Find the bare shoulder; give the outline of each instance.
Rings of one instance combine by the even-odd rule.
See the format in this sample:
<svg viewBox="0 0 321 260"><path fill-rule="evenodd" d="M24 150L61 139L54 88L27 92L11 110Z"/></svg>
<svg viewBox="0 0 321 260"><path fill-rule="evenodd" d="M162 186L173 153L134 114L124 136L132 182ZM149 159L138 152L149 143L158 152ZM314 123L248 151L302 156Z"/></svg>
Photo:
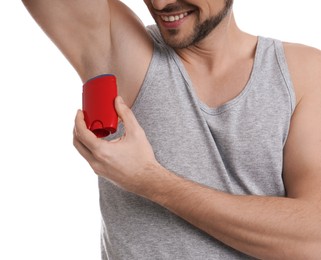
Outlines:
<svg viewBox="0 0 321 260"><path fill-rule="evenodd" d="M321 87L321 51L315 48L301 44L293 43L284 43L284 48L287 61L290 73L296 94L297 98L297 102L299 102L303 96L316 90L320 91Z"/></svg>

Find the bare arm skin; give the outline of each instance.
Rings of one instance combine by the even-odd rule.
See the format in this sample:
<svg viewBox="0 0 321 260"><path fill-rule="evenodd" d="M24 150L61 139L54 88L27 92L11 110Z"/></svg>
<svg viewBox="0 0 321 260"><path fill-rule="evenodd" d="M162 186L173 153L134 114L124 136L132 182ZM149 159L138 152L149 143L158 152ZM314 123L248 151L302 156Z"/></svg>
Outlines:
<svg viewBox="0 0 321 260"><path fill-rule="evenodd" d="M289 135L284 151L284 181L287 193L287 198L256 196L238 196L216 191L180 177L168 171L158 164L143 130L138 124L130 109L117 97L116 108L126 128L126 135L116 141L108 142L97 138L86 128L82 113L78 112L75 123L74 144L80 153L89 163L97 174L110 180L124 189L145 197L165 207L179 216L216 238L238 250L261 259L319 259L321 254L321 89L321 55L319 51L302 46L286 44L285 50L297 97L297 106L293 116ZM139 19L124 5L116 0L23 0L25 5L38 23L69 60L84 81L98 74L113 73L118 77L119 92L129 106L133 103L144 77L152 55L152 43Z"/></svg>
<svg viewBox="0 0 321 260"><path fill-rule="evenodd" d="M284 151L284 181L288 197L241 196L220 192L180 177L168 171L158 164L143 131L137 122L130 109L117 99L116 108L125 125L126 135L114 142L108 142L97 139L85 126L82 113L78 112L75 123L74 145L92 167L96 173L112 181L124 189L147 198L165 207L182 218L216 238L236 249L249 255L262 259L320 259L321 251L321 112L321 55L319 51L302 46L285 44L285 49L289 66L297 96L297 105L291 123L290 132ZM123 161L129 162L124 166Z"/></svg>
<svg viewBox="0 0 321 260"><path fill-rule="evenodd" d="M62 52L77 71L83 82L94 76L105 73L111 73L117 75L119 92L128 104L132 104L137 94L142 83L152 55L152 43L142 23L129 8L119 1L115 0L57 0L53 1L35 0L23 0L23 2L33 17L50 38Z"/></svg>

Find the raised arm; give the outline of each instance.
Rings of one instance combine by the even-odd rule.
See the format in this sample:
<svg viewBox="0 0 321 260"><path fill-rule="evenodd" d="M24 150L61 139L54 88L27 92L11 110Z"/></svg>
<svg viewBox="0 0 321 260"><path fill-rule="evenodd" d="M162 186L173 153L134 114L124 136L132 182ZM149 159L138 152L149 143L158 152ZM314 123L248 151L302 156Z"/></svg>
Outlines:
<svg viewBox="0 0 321 260"><path fill-rule="evenodd" d="M143 25L136 15L125 5L119 1L115 0L57 0L53 1L43 0L23 0L23 2L36 21L62 52L76 70L83 81L102 73L112 73L116 75L118 79L119 92L123 95L127 102L131 103L143 80L152 55L152 43ZM135 48L135 52L131 51Z"/></svg>

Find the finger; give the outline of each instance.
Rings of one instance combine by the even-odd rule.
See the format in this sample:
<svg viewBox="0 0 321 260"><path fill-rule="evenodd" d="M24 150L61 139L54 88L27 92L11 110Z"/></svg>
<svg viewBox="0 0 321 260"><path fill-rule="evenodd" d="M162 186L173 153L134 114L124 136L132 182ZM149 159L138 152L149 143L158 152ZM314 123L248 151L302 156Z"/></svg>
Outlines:
<svg viewBox="0 0 321 260"><path fill-rule="evenodd" d="M101 144L102 140L101 140L95 136L96 135L89 130L88 131L86 124L84 120L84 115L82 111L78 110L76 115L75 122L75 135L78 141L84 145L91 152L97 149Z"/></svg>
<svg viewBox="0 0 321 260"><path fill-rule="evenodd" d="M76 135L76 132L74 127L73 136L73 144L74 146L80 154L81 156L85 158L88 162L94 160L94 157L90 150L79 141Z"/></svg>
<svg viewBox="0 0 321 260"><path fill-rule="evenodd" d="M121 137L114 139L108 141L110 144L119 142L120 141L124 138L123 137L122 135ZM125 136L125 133L124 134Z"/></svg>
<svg viewBox="0 0 321 260"><path fill-rule="evenodd" d="M140 129L140 126L135 116L130 108L124 103L123 99L119 96L115 99L115 106L117 113L124 125L126 130L127 135L133 133L135 130Z"/></svg>

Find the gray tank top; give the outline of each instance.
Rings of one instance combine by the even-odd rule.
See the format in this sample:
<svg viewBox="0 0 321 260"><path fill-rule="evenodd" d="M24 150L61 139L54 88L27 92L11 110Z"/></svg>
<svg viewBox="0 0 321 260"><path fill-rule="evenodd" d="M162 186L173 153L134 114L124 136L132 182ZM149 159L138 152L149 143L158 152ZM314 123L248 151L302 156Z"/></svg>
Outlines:
<svg viewBox="0 0 321 260"><path fill-rule="evenodd" d="M235 194L245 194L275 196L285 196L285 191L282 179L283 149L288 134L291 116L295 106L295 98L281 42L273 39L259 37L251 76L246 86L238 96L217 108L210 108L201 102L196 95L189 77L179 57L172 49L165 45L157 28L153 26L148 28L154 40L154 53L142 87L132 109L151 143L157 159L165 168L184 177L219 190ZM102 259L150 260L163 259L177 260L238 259L251 259L250 257L236 251L204 233L168 211L154 203L118 188L105 179L99 178L102 221ZM124 127L120 125L118 131L112 138L117 137L123 133Z"/></svg>

